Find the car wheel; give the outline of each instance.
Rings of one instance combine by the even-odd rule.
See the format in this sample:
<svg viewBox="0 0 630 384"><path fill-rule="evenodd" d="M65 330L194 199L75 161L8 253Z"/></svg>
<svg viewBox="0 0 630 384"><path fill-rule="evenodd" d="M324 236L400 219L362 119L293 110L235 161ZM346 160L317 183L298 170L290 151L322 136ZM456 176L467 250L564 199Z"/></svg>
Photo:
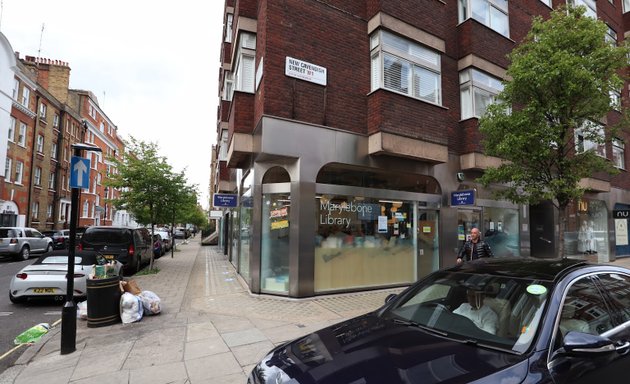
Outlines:
<svg viewBox="0 0 630 384"><path fill-rule="evenodd" d="M52 244L48 244L46 251L46 253L49 252L53 251L53 246Z"/></svg>
<svg viewBox="0 0 630 384"><path fill-rule="evenodd" d="M20 260L28 260L30 256L30 249L27 247L29 246L24 246L20 251L18 258Z"/></svg>
<svg viewBox="0 0 630 384"><path fill-rule="evenodd" d="M12 303L17 304L22 303L26 301L26 297L14 297L10 292L9 294L9 298Z"/></svg>
<svg viewBox="0 0 630 384"><path fill-rule="evenodd" d="M136 273L140 271L141 270L142 262L141 264L141 259L140 255L138 255L137 260L136 269Z"/></svg>

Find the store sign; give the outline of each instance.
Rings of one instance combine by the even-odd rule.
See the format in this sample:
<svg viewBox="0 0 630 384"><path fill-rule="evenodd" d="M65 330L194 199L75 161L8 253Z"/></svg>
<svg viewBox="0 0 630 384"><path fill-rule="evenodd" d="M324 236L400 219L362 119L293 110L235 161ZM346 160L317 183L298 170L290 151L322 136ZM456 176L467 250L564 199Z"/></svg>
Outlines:
<svg viewBox="0 0 630 384"><path fill-rule="evenodd" d="M451 192L451 206L460 206L475 205L475 190L464 190L462 191Z"/></svg>
<svg viewBox="0 0 630 384"><path fill-rule="evenodd" d="M338 225L344 227L350 227L353 218L370 217L375 214L378 205L374 204L354 201L337 203L322 199L320 201L320 206L319 225Z"/></svg>
<svg viewBox="0 0 630 384"><path fill-rule="evenodd" d="M618 219L630 219L630 210L613 210L613 218Z"/></svg>
<svg viewBox="0 0 630 384"><path fill-rule="evenodd" d="M285 75L291 77L296 78L321 85L326 87L327 72L326 68L287 56L285 66Z"/></svg>

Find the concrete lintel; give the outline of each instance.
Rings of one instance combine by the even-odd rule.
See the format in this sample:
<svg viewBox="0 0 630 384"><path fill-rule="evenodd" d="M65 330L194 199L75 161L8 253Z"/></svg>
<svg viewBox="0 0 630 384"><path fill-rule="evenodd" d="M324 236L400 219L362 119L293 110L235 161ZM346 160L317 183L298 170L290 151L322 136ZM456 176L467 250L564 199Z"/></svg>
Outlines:
<svg viewBox="0 0 630 384"><path fill-rule="evenodd" d="M491 167L495 168L501 165L501 159L473 152L474 153L468 153L460 156L460 168L463 170L479 169L481 170L486 169Z"/></svg>
<svg viewBox="0 0 630 384"><path fill-rule="evenodd" d="M370 34L380 26L428 46L442 53L445 53L445 41L429 33L393 17L383 12L379 12L368 21L368 34Z"/></svg>
<svg viewBox="0 0 630 384"><path fill-rule="evenodd" d="M580 187L590 191L601 192L611 192L611 187L610 182L596 179L592 178L584 178L580 180L579 185Z"/></svg>
<svg viewBox="0 0 630 384"><path fill-rule="evenodd" d="M253 136L248 134L240 133L234 133L228 149L227 160L227 166L231 168L237 167L241 160L246 156L253 154Z"/></svg>
<svg viewBox="0 0 630 384"><path fill-rule="evenodd" d="M417 139L413 139L389 133L379 132L369 136L368 145L368 153L371 155L386 155L409 158L420 160L428 161L432 163L446 163L448 160L448 150L447 146L433 143Z"/></svg>

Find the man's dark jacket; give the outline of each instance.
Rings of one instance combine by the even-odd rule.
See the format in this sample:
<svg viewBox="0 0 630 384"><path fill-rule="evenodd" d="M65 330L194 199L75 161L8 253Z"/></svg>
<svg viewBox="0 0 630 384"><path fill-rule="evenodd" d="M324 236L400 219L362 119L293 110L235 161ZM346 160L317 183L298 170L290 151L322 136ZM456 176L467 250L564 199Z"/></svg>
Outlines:
<svg viewBox="0 0 630 384"><path fill-rule="evenodd" d="M488 244L480 238L476 244L476 247L478 258L490 257L494 256ZM470 261L472 256L472 250L473 244L471 240L467 240L463 245L459 251L457 258L461 258L466 261Z"/></svg>

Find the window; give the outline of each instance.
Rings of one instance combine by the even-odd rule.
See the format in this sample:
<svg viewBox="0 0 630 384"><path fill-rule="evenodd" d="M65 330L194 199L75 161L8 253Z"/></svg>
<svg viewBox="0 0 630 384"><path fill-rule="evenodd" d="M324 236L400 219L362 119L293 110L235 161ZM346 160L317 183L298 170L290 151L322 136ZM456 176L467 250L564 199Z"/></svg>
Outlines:
<svg viewBox="0 0 630 384"><path fill-rule="evenodd" d="M45 119L47 114L47 108L46 104L42 103L40 103L39 108L39 116L40 118Z"/></svg>
<svg viewBox="0 0 630 384"><path fill-rule="evenodd" d="M53 206L52 204L48 204L47 209L47 219L48 219L52 220L53 214Z"/></svg>
<svg viewBox="0 0 630 384"><path fill-rule="evenodd" d="M38 153L43 153L44 143L44 138L42 135L38 135L37 137L36 144L36 149Z"/></svg>
<svg viewBox="0 0 630 384"><path fill-rule="evenodd" d="M372 90L381 88L405 94L409 96L441 105L441 74L440 69L441 63L440 54L417 43L405 39L385 31L378 31L370 37L371 53L372 82L371 86Z"/></svg>
<svg viewBox="0 0 630 384"><path fill-rule="evenodd" d="M84 200L82 212L82 217L88 217L89 209L89 203L87 200L85 202Z"/></svg>
<svg viewBox="0 0 630 384"><path fill-rule="evenodd" d="M40 167L36 167L34 173L34 185L37 186L41 186L41 178L42 170Z"/></svg>
<svg viewBox="0 0 630 384"><path fill-rule="evenodd" d="M14 82L12 92L12 97L14 100L18 100L18 96L19 88L20 83L18 79L14 79Z"/></svg>
<svg viewBox="0 0 630 384"><path fill-rule="evenodd" d="M28 108L29 107L30 91L26 86L24 86L22 92L22 97L20 103L24 106Z"/></svg>
<svg viewBox="0 0 630 384"><path fill-rule="evenodd" d="M58 151L58 147L57 143L52 143L51 148L51 157L54 161L55 160L57 159Z"/></svg>
<svg viewBox="0 0 630 384"><path fill-rule="evenodd" d="M11 159L7 157L6 159L5 168L5 181L10 182L11 180L11 179L12 159Z"/></svg>
<svg viewBox="0 0 630 384"><path fill-rule="evenodd" d="M23 170L23 162L19 161L16 161L15 172L15 183L18 184L22 184Z"/></svg>
<svg viewBox="0 0 630 384"><path fill-rule="evenodd" d="M613 162L614 166L620 169L625 169L625 144L621 139L615 138L612 141L612 150Z"/></svg>
<svg viewBox="0 0 630 384"><path fill-rule="evenodd" d="M546 5L550 7L552 7L552 3L551 0L541 0L541 2L542 2Z"/></svg>
<svg viewBox="0 0 630 384"><path fill-rule="evenodd" d="M55 186L56 174L55 172L51 172L49 176L48 188L51 190L55 190Z"/></svg>
<svg viewBox="0 0 630 384"><path fill-rule="evenodd" d="M8 130L8 139L10 142L14 142L15 138L15 133L16 121L14 117L10 117L10 122Z"/></svg>
<svg viewBox="0 0 630 384"><path fill-rule="evenodd" d="M458 0L458 9L459 21L460 23L470 18L472 18L496 31L504 36L509 37L508 4L508 0Z"/></svg>
<svg viewBox="0 0 630 384"><path fill-rule="evenodd" d="M619 111L621 108L621 93L622 92L618 91L611 90L609 94L610 98L610 105L612 109Z"/></svg>
<svg viewBox="0 0 630 384"><path fill-rule="evenodd" d="M232 72L227 72L224 79L223 94L222 96L224 101L231 101L232 99L234 89L233 74Z"/></svg>
<svg viewBox="0 0 630 384"><path fill-rule="evenodd" d="M460 72L461 117L464 119L475 117L481 117L485 112L488 106L494 102L497 95L504 89L501 80L474 68L471 68Z"/></svg>
<svg viewBox="0 0 630 384"><path fill-rule="evenodd" d="M232 30L233 18L233 14L227 14L226 20L225 33L225 42L227 43L231 43L232 41Z"/></svg>
<svg viewBox="0 0 630 384"><path fill-rule="evenodd" d="M105 127L104 122L100 122L99 127L100 132L104 132L105 131Z"/></svg>
<svg viewBox="0 0 630 384"><path fill-rule="evenodd" d="M69 188L66 181L66 176L64 175L62 175L62 189L66 190L70 189Z"/></svg>
<svg viewBox="0 0 630 384"><path fill-rule="evenodd" d="M38 220L39 212L39 202L33 202L32 207L32 217L34 220Z"/></svg>
<svg viewBox="0 0 630 384"><path fill-rule="evenodd" d="M18 145L25 147L26 140L26 136L27 126L25 123L21 122L20 121L20 126L18 136Z"/></svg>
<svg viewBox="0 0 630 384"><path fill-rule="evenodd" d="M59 127L60 120L60 116L57 114L55 114L53 120L53 128L58 129Z"/></svg>
<svg viewBox="0 0 630 384"><path fill-rule="evenodd" d="M585 15L596 19L597 17L596 5L595 0L568 0L568 3L576 7L579 6L584 6L586 9Z"/></svg>
<svg viewBox="0 0 630 384"><path fill-rule="evenodd" d="M582 128L577 129L575 134L576 146L576 151L580 153L591 150L595 151L598 156L606 157L606 151L604 143L605 135L603 127L600 125L588 121L584 123Z"/></svg>
<svg viewBox="0 0 630 384"><path fill-rule="evenodd" d="M609 26L607 24L607 32L605 38L605 40L613 46L616 46L617 44L617 35L616 31Z"/></svg>
<svg viewBox="0 0 630 384"><path fill-rule="evenodd" d="M617 324L622 324L630 321L630 278L627 276L614 273L598 275L601 282L608 292L608 296L612 305L610 308L613 318Z"/></svg>
<svg viewBox="0 0 630 384"><path fill-rule="evenodd" d="M623 12L625 13L630 11L630 0L623 0Z"/></svg>
<svg viewBox="0 0 630 384"><path fill-rule="evenodd" d="M254 91L255 69L254 61L255 57L256 35L249 33L240 33L240 42L237 54L234 75L235 90L253 93Z"/></svg>

